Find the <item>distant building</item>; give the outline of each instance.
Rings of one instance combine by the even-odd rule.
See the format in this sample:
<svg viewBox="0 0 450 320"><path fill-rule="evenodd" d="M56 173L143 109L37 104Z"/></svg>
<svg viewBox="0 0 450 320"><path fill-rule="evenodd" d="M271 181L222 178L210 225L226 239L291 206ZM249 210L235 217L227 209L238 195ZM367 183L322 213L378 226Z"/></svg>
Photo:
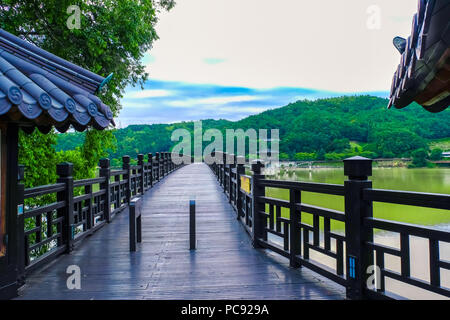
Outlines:
<svg viewBox="0 0 450 320"><path fill-rule="evenodd" d="M450 151L447 151L445 152L442 153L442 158L450 159Z"/></svg>

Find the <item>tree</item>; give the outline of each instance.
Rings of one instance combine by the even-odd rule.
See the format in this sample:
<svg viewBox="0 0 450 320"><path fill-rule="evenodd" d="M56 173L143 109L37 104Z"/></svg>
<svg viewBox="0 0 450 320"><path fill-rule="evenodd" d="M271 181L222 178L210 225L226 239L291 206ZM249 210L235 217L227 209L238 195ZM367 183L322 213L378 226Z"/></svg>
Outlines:
<svg viewBox="0 0 450 320"><path fill-rule="evenodd" d="M450 108L438 114L429 113L418 105L401 110L385 109L388 100L369 96L327 98L314 101L299 101L280 108L266 111L235 122L224 120L203 120L203 129L215 128L223 132L227 129L279 129L280 137L279 152L288 155L290 159L306 159L302 153L316 154L317 160L325 160L325 153L339 153L339 158L359 155L371 158L410 156L411 152L419 148L427 148L425 136L421 128L429 128L426 136L433 136L437 138L445 138L450 136L450 126L445 125L450 122ZM187 121L173 124L131 125L126 128L115 130L113 134L117 140L117 150L108 154L111 159L118 159L114 163L119 164L123 155L127 154L134 158L136 154L169 150L175 144L169 139L173 130L181 128L193 131L193 123ZM82 146L84 139L84 133L67 133L58 136L57 150L72 150L77 146ZM340 147L341 151L327 151L328 146L340 140L343 142ZM353 149L347 145L347 141L357 141ZM430 126L429 123L441 122L442 126ZM370 143L359 141L370 139ZM353 133L361 130L361 135Z"/></svg>
<svg viewBox="0 0 450 320"><path fill-rule="evenodd" d="M315 153L296 153L294 157L295 160L304 161L308 161L315 160L317 158L317 154Z"/></svg>
<svg viewBox="0 0 450 320"><path fill-rule="evenodd" d="M107 89L98 95L112 110L115 117L121 109L120 100L127 85L143 84L148 77L140 58L152 47L152 42L158 38L154 28L157 21L157 14L162 10L170 10L175 4L174 0L107 0L103 1L77 0L4 0L0 5L0 27L63 58L102 76L114 75ZM78 150L80 156L84 157L89 171L97 165L99 158L105 155L107 148L111 147L113 141L111 132L90 130L85 134L84 147ZM20 150L20 162L25 164L39 162L40 154L52 154L52 144L45 143L54 140L56 135L53 131L47 136L36 134L28 136L21 134L20 139L21 148L33 145L28 151ZM81 11L81 29L69 29L66 24L69 16L66 9L72 5L77 5ZM64 154L60 154L59 158L64 158ZM71 153L68 158L74 158ZM39 180L33 180L35 184Z"/></svg>
<svg viewBox="0 0 450 320"><path fill-rule="evenodd" d="M430 156L430 160L436 161L441 160L442 156L443 150L439 148L435 148L431 150Z"/></svg>
<svg viewBox="0 0 450 320"><path fill-rule="evenodd" d="M31 134L27 135L23 132L19 130L19 153L20 163L25 166L25 177L24 182L26 188L40 185L46 185L54 182L56 178L56 170L57 158L56 154L51 146L56 143L56 137L52 134L45 135L41 133L37 129Z"/></svg>
<svg viewBox="0 0 450 320"><path fill-rule="evenodd" d="M423 167L427 166L427 162L426 157L427 159L428 154L425 149L419 149L412 152L412 163L413 167Z"/></svg>
<svg viewBox="0 0 450 320"><path fill-rule="evenodd" d="M426 149L427 145L424 139L419 136L415 133L407 129L401 128L387 128L383 127L375 130L369 135L369 141L373 143L375 150L371 150L387 158L408 156L413 151L421 148Z"/></svg>

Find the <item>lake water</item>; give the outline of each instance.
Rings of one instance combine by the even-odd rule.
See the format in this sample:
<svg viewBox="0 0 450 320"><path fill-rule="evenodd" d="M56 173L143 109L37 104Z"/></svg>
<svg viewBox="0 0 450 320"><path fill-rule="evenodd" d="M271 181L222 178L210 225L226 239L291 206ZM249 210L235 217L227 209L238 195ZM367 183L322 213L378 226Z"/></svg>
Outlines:
<svg viewBox="0 0 450 320"><path fill-rule="evenodd" d="M373 168L373 188L424 192L433 193L450 194L450 168L428 169L384 168ZM450 211L392 204L374 203L374 217L384 219L429 226L450 231ZM283 170L270 178L285 180L342 184L345 179L342 168L321 168L317 169L289 169ZM410 237L411 265L411 276L422 280L429 281L429 264L428 241L422 238ZM396 293L411 299L439 299L443 297L399 282L391 279L386 278L386 290ZM340 196L325 195L313 193L302 192L302 202L332 209L344 211L344 199ZM375 242L397 248L401 247L398 233L390 233L376 230L375 237ZM385 264L387 269L400 272L400 258L385 254ZM288 191L279 189L267 189L268 196L283 199L289 199ZM320 254L312 254L311 258L331 267L335 267L335 261ZM450 244L440 242L440 259L450 260ZM450 289L450 271L441 268L441 285ZM331 227L337 232L344 232L344 224L339 222L332 222ZM302 222L312 224L312 216L302 212ZM288 216L288 210L282 210L282 216Z"/></svg>

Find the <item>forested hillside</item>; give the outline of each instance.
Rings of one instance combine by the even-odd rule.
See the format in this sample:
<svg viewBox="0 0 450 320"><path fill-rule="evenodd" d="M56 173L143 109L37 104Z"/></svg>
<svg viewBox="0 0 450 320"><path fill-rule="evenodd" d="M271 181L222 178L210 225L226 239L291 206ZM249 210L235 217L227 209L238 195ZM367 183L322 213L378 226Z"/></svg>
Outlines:
<svg viewBox="0 0 450 320"><path fill-rule="evenodd" d="M280 157L292 159L340 159L351 155L360 154L370 157L395 157L410 156L412 151L422 148L428 149L429 141L450 137L450 109L435 115L416 105L400 110L394 109L386 110L387 100L370 96L346 96L337 98L323 99L312 101L302 100L280 108L274 109L233 122L225 120L206 120L202 122L203 129L216 128L223 132L227 129L280 129ZM134 157L138 154L170 149L175 143L170 141L171 134L174 129L183 128L193 131L193 122L183 122L174 124L132 125L113 131L117 141L117 150L110 153L110 158L117 159L126 154ZM71 150L82 144L84 133L59 134L56 150Z"/></svg>

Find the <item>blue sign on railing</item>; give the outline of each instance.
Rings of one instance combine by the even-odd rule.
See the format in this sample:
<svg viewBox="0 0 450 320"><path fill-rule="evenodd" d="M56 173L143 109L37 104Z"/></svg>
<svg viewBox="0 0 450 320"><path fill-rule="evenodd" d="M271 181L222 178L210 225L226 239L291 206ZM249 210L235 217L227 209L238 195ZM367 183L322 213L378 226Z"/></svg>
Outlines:
<svg viewBox="0 0 450 320"><path fill-rule="evenodd" d="M348 276L352 279L356 279L356 266L355 268L356 262L356 258L353 256L348 256L348 266L349 274Z"/></svg>

